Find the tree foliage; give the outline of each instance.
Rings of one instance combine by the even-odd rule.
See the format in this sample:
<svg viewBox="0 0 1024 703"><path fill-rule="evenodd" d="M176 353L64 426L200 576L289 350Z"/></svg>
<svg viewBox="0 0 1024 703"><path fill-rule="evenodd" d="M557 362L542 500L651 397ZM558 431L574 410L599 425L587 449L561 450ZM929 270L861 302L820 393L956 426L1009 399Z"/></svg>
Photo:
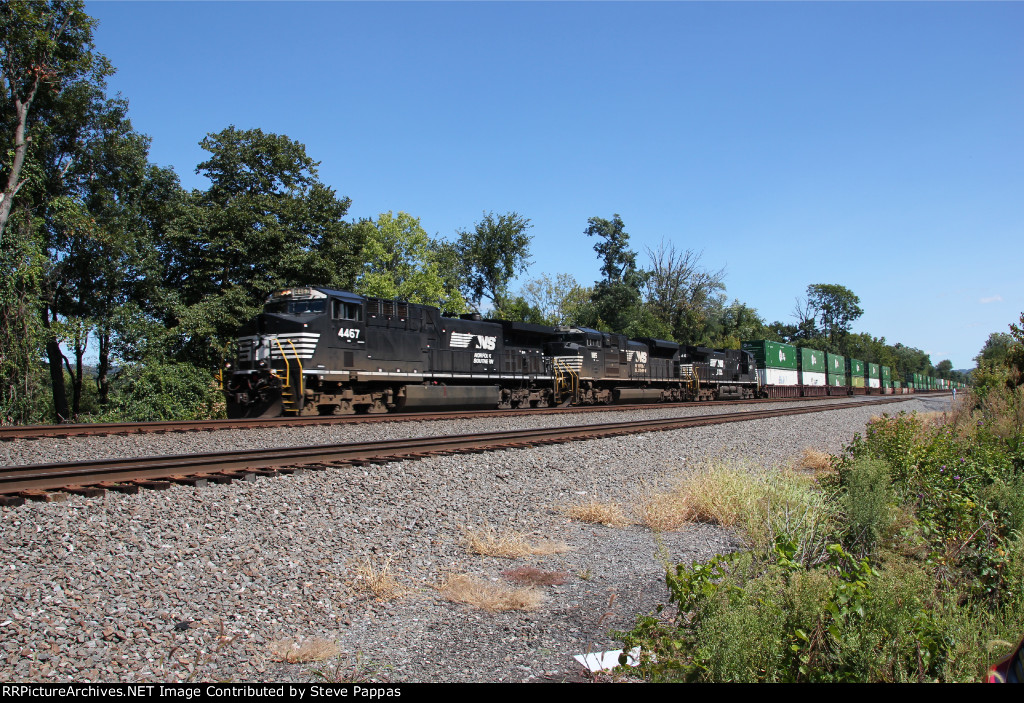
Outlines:
<svg viewBox="0 0 1024 703"><path fill-rule="evenodd" d="M651 267L645 278L646 298L653 313L669 330L669 335L678 341L693 344L707 344L719 335L719 325L723 302L719 295L725 288L724 280L725 274L724 268L713 272L700 267L701 255L690 250L678 251L673 243L662 241L656 249L647 249Z"/></svg>
<svg viewBox="0 0 1024 703"><path fill-rule="evenodd" d="M636 337L644 336L665 338L671 335L671 329L665 321L658 318L642 297L642 291L649 274L636 266L636 253L629 247L629 235L619 214L614 214L612 220L596 217L589 218L585 235L599 238L593 247L602 262L601 271L604 277L595 283L590 303L579 310L579 320L583 325Z"/></svg>
<svg viewBox="0 0 1024 703"><path fill-rule="evenodd" d="M1010 334L995 332L990 334L984 346L977 356L974 357L974 361L980 366L984 363L999 364L1004 363L1010 350L1014 343L1014 339Z"/></svg>
<svg viewBox="0 0 1024 703"><path fill-rule="evenodd" d="M807 310L817 321L823 334L834 347L840 347L844 338L850 332L853 322L862 316L863 312L859 305L859 297L846 287L836 284L812 284L807 287Z"/></svg>
<svg viewBox="0 0 1024 703"><path fill-rule="evenodd" d="M542 324L553 325L570 325L578 323L581 309L588 304L593 292L591 288L582 287L570 273L559 273L553 278L547 273L523 283L520 296L532 310L536 311L536 315Z"/></svg>
<svg viewBox="0 0 1024 703"><path fill-rule="evenodd" d="M646 278L645 273L636 267L636 253L629 248L629 235L625 230L621 217L616 212L611 220L595 217L588 218L588 225L584 232L588 236L596 236L598 240L593 247L602 262L601 271L604 277L603 282L609 286L620 283L639 292L644 284Z"/></svg>
<svg viewBox="0 0 1024 703"><path fill-rule="evenodd" d="M388 299L396 299L435 306L453 313L465 312L466 304L459 290L459 280L450 268L444 266L445 257L451 254L450 249L434 242L422 227L419 219L403 212L396 214L388 212L380 214L376 220L362 222L359 226L365 233L363 256L365 263L362 272L355 283L355 290L361 294Z"/></svg>
<svg viewBox="0 0 1024 703"><path fill-rule="evenodd" d="M0 242L1 246L15 198L34 172L24 167L31 161L30 145L42 143L41 133L50 130L58 131L61 126L53 117L61 112L60 104L67 95L95 89L112 71L107 60L93 50L92 36L95 20L86 15L81 0L66 1L52 0L48 2L6 2L0 12L0 88L4 105L0 123L4 158L0 169L5 187L0 197Z"/></svg>
<svg viewBox="0 0 1024 703"><path fill-rule="evenodd" d="M460 231L456 248L464 270L466 298L478 309L483 298L488 298L495 309L499 309L508 294L508 286L513 278L527 269L530 263L529 245L532 239L526 232L532 227L529 220L514 212L496 215L490 212L484 214L483 219L475 225L473 231Z"/></svg>
<svg viewBox="0 0 1024 703"><path fill-rule="evenodd" d="M1006 363L1010 370L1010 382L1016 385L1020 385L1024 384L1024 313L1021 313L1019 320L1020 324L1010 324L1010 334L1014 342L1007 351L1006 359Z"/></svg>
<svg viewBox="0 0 1024 703"><path fill-rule="evenodd" d="M240 321L249 318L259 310L265 296L270 290L302 280L351 289L360 267L364 229L343 221L350 203L318 180L315 161L306 154L305 146L285 136L267 133L259 129L241 130L233 126L202 139L201 146L212 155L195 170L210 180L210 188L190 193L171 224L165 258L168 279L181 282L171 294L169 327L176 327L181 339L180 358L209 366L217 361L215 349L231 338Z"/></svg>

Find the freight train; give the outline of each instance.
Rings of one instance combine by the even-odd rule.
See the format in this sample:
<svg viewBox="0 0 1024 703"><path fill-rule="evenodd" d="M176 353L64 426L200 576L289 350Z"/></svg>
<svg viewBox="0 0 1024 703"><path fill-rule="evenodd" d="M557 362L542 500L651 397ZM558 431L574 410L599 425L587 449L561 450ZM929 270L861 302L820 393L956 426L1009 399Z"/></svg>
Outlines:
<svg viewBox="0 0 1024 703"><path fill-rule="evenodd" d="M633 339L584 327L541 325L480 318L478 314L447 317L435 307L362 296L349 292L311 286L277 290L268 297L262 313L241 329L234 358L225 365L223 380L229 416L328 415L450 408L540 408L548 406L753 398L759 391L753 354L745 351L687 347L669 341L646 338Z"/></svg>
<svg viewBox="0 0 1024 703"><path fill-rule="evenodd" d="M268 298L262 312L241 329L233 359L226 363L222 377L229 416L330 415L452 408L539 408L555 406L910 392L950 387L918 375L904 384L894 380L888 367L771 341L743 342L741 350L719 350L648 338L633 339L580 326L549 326L480 318L479 313L448 318L435 307L372 297L310 285L275 291Z"/></svg>

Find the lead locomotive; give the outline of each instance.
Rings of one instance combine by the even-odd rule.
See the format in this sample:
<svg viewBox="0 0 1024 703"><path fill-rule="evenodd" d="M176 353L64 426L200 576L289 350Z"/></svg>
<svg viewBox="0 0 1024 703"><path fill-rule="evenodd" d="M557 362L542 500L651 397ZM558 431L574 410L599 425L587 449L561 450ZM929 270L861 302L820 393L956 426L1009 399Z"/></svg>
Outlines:
<svg viewBox="0 0 1024 703"><path fill-rule="evenodd" d="M226 364L224 382L229 417L369 413L432 408L505 408L751 397L758 391L753 356L747 352L689 347L654 339L629 340L624 336L580 327L557 327L484 319L477 314L446 318L436 307L380 299L319 287L297 287L271 293L261 314L241 329L235 359Z"/></svg>

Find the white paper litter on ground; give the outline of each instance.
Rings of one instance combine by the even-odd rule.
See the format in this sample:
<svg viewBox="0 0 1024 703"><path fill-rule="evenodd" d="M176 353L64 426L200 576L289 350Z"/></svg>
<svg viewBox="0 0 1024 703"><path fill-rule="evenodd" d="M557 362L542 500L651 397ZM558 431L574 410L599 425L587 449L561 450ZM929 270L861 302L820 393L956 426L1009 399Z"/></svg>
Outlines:
<svg viewBox="0 0 1024 703"><path fill-rule="evenodd" d="M619 665L619 655L623 653L623 650L618 650L576 655L574 657L580 664L586 667L592 672L598 672L612 669ZM638 662L637 658L640 653L639 646L631 650L628 655L626 664L629 666L636 666Z"/></svg>

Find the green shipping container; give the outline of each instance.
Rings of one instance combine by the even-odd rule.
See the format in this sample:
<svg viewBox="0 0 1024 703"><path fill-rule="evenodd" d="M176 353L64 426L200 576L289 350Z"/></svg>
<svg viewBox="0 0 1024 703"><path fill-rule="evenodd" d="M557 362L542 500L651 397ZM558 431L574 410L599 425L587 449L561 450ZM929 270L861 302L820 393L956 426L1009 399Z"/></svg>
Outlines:
<svg viewBox="0 0 1024 703"><path fill-rule="evenodd" d="M868 363L868 377L871 378L876 379L880 378L880 365L873 363Z"/></svg>
<svg viewBox="0 0 1024 703"><path fill-rule="evenodd" d="M864 364L862 361L851 358L849 360L848 372L851 377L864 377Z"/></svg>
<svg viewBox="0 0 1024 703"><path fill-rule="evenodd" d="M851 380L851 386L857 388L861 388L865 387L865 378L862 376L852 376L850 380Z"/></svg>
<svg viewBox="0 0 1024 703"><path fill-rule="evenodd" d="M828 386L846 386L846 378L845 374L833 374L829 373L828 376Z"/></svg>
<svg viewBox="0 0 1024 703"><path fill-rule="evenodd" d="M801 370L807 372L826 373L826 360L825 353L817 350L806 348L800 348L801 360Z"/></svg>
<svg viewBox="0 0 1024 703"><path fill-rule="evenodd" d="M766 340L759 340L755 341L743 341L741 345L742 349L752 353L759 368L775 368L796 370L798 366L798 351L795 346Z"/></svg>
<svg viewBox="0 0 1024 703"><path fill-rule="evenodd" d="M827 359L828 374L833 375L845 375L847 370L845 363L845 357L835 354L829 353L826 355Z"/></svg>
<svg viewBox="0 0 1024 703"><path fill-rule="evenodd" d="M890 367L884 366L880 366L881 374L881 378L885 381L891 381L891 371Z"/></svg>

